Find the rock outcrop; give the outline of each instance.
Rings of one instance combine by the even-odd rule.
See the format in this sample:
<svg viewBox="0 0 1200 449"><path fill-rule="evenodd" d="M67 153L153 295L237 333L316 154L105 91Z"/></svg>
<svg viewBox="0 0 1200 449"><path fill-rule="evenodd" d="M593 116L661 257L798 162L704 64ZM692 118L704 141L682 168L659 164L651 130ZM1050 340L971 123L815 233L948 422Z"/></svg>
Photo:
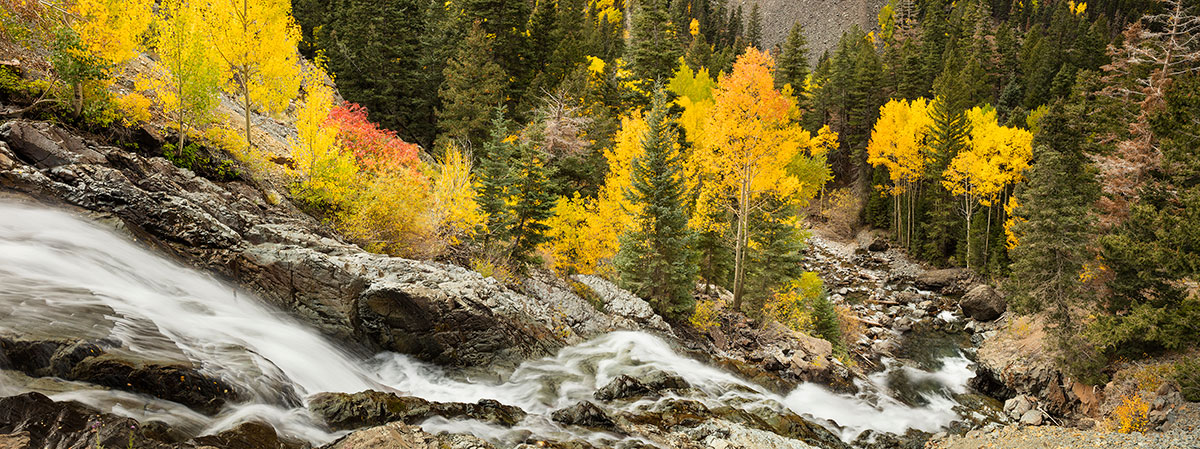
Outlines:
<svg viewBox="0 0 1200 449"><path fill-rule="evenodd" d="M396 422L418 424L431 417L438 416L449 419L472 419L508 427L512 427L525 418L526 413L518 407L505 405L493 400L481 400L473 404L432 402L420 398L375 391L365 391L353 394L339 393L321 393L309 399L308 408L313 414L323 419L332 430L350 430Z"/></svg>
<svg viewBox="0 0 1200 449"><path fill-rule="evenodd" d="M115 389L148 395L180 403L202 412L216 414L227 401L237 400L237 392L222 379L204 374L194 367L186 364L130 360L107 353L105 348L111 342L98 342L59 340L21 340L0 337L0 369L13 369L34 377L50 377L87 382Z"/></svg>

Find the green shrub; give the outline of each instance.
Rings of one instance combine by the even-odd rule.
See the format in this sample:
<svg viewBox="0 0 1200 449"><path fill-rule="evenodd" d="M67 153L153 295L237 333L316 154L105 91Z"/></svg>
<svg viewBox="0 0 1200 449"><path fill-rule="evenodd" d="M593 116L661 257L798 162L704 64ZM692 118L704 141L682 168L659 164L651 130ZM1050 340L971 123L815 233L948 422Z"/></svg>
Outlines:
<svg viewBox="0 0 1200 449"><path fill-rule="evenodd" d="M163 156L177 166L191 170L204 177L221 182L237 179L240 175L232 161L226 160L217 161L205 155L202 148L194 144L188 143L181 152L175 145L169 143L162 146Z"/></svg>
<svg viewBox="0 0 1200 449"><path fill-rule="evenodd" d="M1175 369L1173 375L1173 379L1178 385L1184 398L1189 401L1194 402L1200 402L1200 359L1190 357L1182 360L1175 365Z"/></svg>

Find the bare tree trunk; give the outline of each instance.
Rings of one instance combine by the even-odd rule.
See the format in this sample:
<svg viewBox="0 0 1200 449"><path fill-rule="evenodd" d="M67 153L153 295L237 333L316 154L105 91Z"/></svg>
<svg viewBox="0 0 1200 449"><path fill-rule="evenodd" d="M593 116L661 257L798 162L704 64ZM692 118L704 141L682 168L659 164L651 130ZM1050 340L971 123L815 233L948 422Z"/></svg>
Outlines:
<svg viewBox="0 0 1200 449"><path fill-rule="evenodd" d="M748 177L744 172L739 194L738 217L738 226L735 247L734 299L733 306L735 310L740 311L744 289L745 256L747 248L748 233L749 191L749 182Z"/></svg>

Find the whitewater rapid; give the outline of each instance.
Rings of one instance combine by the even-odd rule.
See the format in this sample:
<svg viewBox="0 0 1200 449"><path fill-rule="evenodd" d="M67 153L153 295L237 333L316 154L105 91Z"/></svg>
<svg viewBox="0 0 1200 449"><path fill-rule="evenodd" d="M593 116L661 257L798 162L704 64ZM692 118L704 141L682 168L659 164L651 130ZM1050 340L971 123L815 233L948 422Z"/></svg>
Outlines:
<svg viewBox="0 0 1200 449"><path fill-rule="evenodd" d="M680 375L697 389L686 397L714 406L723 405L793 411L813 418L848 441L867 431L902 433L911 428L933 432L958 419L952 395L966 392L971 362L960 355L943 359L939 369L929 373L892 361L887 370L860 382L861 395L837 394L815 384L805 384L783 397L714 367L678 354L663 339L642 332L614 332L559 351L555 356L528 361L510 373L496 373L505 380L461 381L436 367L397 353L353 354L251 294L147 250L127 236L90 221L56 210L0 202L0 335L30 338L64 336L120 342L111 352L149 360L190 361L207 374L220 377L246 393L244 402L231 404L214 417L199 414L177 403L65 381L51 388L15 373L0 371L0 395L37 389L57 400L76 400L100 409L140 420L160 420L193 434L215 433L252 419L268 422L281 434L323 445L341 434L328 432L303 406L304 399L319 392L356 392L373 389L445 402L473 402L487 398L523 408L530 415L512 430L478 422L431 419L422 425L428 431L468 432L502 444L526 431L548 438L580 438L605 447L622 437L560 426L549 420L549 412L591 397L593 392L621 374L635 375L659 370ZM899 374L938 385L924 394L924 405L905 405L890 395L888 377ZM646 401L638 401L625 407L647 407Z"/></svg>

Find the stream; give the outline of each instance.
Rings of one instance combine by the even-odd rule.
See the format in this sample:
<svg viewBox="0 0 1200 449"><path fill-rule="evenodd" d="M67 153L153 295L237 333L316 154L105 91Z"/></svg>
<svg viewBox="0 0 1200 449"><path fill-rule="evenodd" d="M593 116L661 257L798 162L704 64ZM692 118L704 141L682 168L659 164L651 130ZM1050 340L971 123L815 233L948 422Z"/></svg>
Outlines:
<svg viewBox="0 0 1200 449"><path fill-rule="evenodd" d="M885 358L885 369L858 381L859 394L839 394L816 384L803 384L784 396L678 353L663 338L643 332L616 331L564 349L551 357L527 361L514 370L486 380L473 380L398 353L356 354L327 339L288 314L231 285L159 255L107 227L51 209L0 202L0 336L24 338L76 338L108 341L111 354L137 360L192 363L207 375L221 378L240 391L241 402L226 405L216 416L206 416L177 403L77 382L32 379L14 371L0 371L0 397L37 390L58 401L72 400L141 421L158 420L193 435L214 433L253 419L272 424L281 435L321 445L345 434L330 432L305 409L305 399L318 392L388 391L443 402L473 402L485 398L520 407L530 414L513 428L472 421L432 418L421 425L428 432L470 433L502 446L509 446L532 434L556 440L581 439L603 448L641 441L631 437L561 425L550 420L550 412L592 397L593 392L621 374L636 376L658 370L679 375L695 387L679 396L713 406L725 405L745 409L790 410L824 426L849 443L866 431L900 434L912 429L936 433L960 418L956 397L968 392L967 382L973 375L971 361L958 350L941 351L928 363ZM669 397L600 404L611 412L648 410Z"/></svg>

